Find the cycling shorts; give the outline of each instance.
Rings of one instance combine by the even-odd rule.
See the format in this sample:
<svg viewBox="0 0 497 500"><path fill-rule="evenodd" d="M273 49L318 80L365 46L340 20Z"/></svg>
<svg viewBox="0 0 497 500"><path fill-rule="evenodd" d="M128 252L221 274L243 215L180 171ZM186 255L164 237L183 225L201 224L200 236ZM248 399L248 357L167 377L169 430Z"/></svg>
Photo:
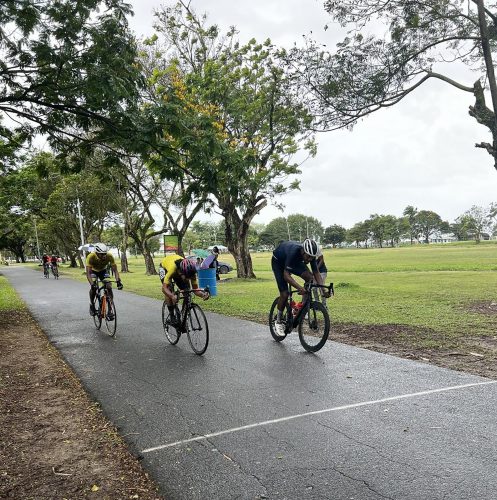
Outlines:
<svg viewBox="0 0 497 500"><path fill-rule="evenodd" d="M102 282L108 281L110 278L110 276L107 270L108 269L105 269L101 271L96 271L92 270L91 274L91 278L95 281L98 279Z"/></svg>
<svg viewBox="0 0 497 500"><path fill-rule="evenodd" d="M289 291L289 285L285 279L284 280L285 265L279 261L273 255L271 262L272 269L275 277L279 292ZM292 273L301 277L305 271L309 271L306 265L303 263L292 270Z"/></svg>

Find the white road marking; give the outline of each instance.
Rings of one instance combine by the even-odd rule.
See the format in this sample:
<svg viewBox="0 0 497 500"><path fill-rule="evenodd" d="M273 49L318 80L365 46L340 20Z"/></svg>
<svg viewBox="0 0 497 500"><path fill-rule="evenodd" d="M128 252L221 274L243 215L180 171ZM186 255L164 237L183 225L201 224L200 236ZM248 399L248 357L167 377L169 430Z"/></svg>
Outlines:
<svg viewBox="0 0 497 500"><path fill-rule="evenodd" d="M429 390L413 393L394 396L376 400L362 402L298 414L271 420L264 421L243 426L228 429L204 435L200 435L195 437L153 447L143 450L142 453L148 453L185 444L209 439L210 438L260 427L289 421L300 418L356 408L416 397L463 389L488 385L496 384L497 380L480 382Z"/></svg>

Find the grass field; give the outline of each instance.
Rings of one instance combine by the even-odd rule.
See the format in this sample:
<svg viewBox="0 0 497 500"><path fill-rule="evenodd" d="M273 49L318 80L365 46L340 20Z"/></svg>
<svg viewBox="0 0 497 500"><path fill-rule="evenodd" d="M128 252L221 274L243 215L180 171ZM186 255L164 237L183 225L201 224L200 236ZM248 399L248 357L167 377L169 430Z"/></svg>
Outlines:
<svg viewBox="0 0 497 500"><path fill-rule="evenodd" d="M0 275L0 311L9 311L20 310L25 309L25 305L18 296L5 277Z"/></svg>
<svg viewBox="0 0 497 500"><path fill-rule="evenodd" d="M474 243L437 245L376 249L339 249L325 250L324 255L329 271L327 280L335 283L335 296L329 304L333 322L342 324L407 325L412 327L427 328L443 334L445 341L469 335L494 336L497 325L497 315L478 313L473 306L479 303L490 304L494 299L497 303L497 242L484 242L478 245ZM269 308L277 292L270 265L271 253L254 253L252 257L257 280L236 280L236 271L224 276L218 287L218 296L204 303L204 309L266 323ZM122 276L125 290L155 298L162 298L158 276L145 276L143 258L129 260L131 272ZM84 281L85 277L80 269L71 269L61 266L62 275L73 277ZM235 264L231 256L222 255L222 260Z"/></svg>

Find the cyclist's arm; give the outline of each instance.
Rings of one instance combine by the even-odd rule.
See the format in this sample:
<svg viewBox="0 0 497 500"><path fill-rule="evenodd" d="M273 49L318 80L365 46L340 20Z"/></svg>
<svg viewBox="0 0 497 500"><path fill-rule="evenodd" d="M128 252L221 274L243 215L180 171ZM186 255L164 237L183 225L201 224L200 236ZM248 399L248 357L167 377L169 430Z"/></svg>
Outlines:
<svg viewBox="0 0 497 500"><path fill-rule="evenodd" d="M86 276L89 283L91 286L93 283L93 279L91 275L92 275L92 267L87 265L86 268Z"/></svg>
<svg viewBox="0 0 497 500"><path fill-rule="evenodd" d="M162 289L164 293L172 302L174 305L177 301L177 297L175 293L173 293L171 289L169 284L168 284L164 281L162 288Z"/></svg>
<svg viewBox="0 0 497 500"><path fill-rule="evenodd" d="M198 285L196 281L192 281L192 289L194 294L199 297L205 300L206 300L210 297L209 293L206 292L202 290L198 289Z"/></svg>
<svg viewBox="0 0 497 500"><path fill-rule="evenodd" d="M114 262L111 266L112 269L115 277L116 279L116 281L120 281L120 276L118 271L117 266Z"/></svg>
<svg viewBox="0 0 497 500"><path fill-rule="evenodd" d="M286 282L290 284L293 287L297 289L300 293L304 293L305 289L299 284L287 270L285 270L283 275ZM305 277L306 273L310 275L310 274L307 270L302 276L302 278L306 281L310 281Z"/></svg>

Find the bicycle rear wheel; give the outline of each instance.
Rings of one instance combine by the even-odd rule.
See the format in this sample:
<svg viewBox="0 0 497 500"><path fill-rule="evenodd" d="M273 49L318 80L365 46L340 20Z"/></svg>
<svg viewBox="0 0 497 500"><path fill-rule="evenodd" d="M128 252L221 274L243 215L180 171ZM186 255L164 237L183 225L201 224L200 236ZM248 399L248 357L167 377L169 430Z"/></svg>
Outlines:
<svg viewBox="0 0 497 500"><path fill-rule="evenodd" d="M93 303L95 307L96 311L96 313L93 317L94 322L97 329L100 329L102 321L101 312L101 301L100 297L97 297L94 301Z"/></svg>
<svg viewBox="0 0 497 500"><path fill-rule="evenodd" d="M270 310L269 317L269 324L270 332L272 336L275 341L279 342L285 339L289 329L288 326L288 319L292 319L290 306L287 305L282 313L281 320L285 327L285 335L281 336L277 335L274 328L275 323L277 319L277 315L278 311L277 306L279 298L276 298L273 302Z"/></svg>
<svg viewBox="0 0 497 500"><path fill-rule="evenodd" d="M108 335L111 337L115 337L117 326L117 315L115 305L113 300L110 296L106 296L106 309L104 318Z"/></svg>
<svg viewBox="0 0 497 500"><path fill-rule="evenodd" d="M53 275L56 280L58 280L59 276L59 273L57 268L55 267L53 267L52 270Z"/></svg>
<svg viewBox="0 0 497 500"><path fill-rule="evenodd" d="M321 349L325 344L329 336L330 324L329 314L326 308L319 302L312 301L309 306L309 308L300 320L298 327L299 338L302 345L307 352L315 352Z"/></svg>
<svg viewBox="0 0 497 500"><path fill-rule="evenodd" d="M177 328L171 324L171 316L167 304L164 300L162 310L162 322L165 335L169 342L173 345L177 344L181 335ZM175 307L175 314L178 321L180 317L180 312L178 307Z"/></svg>
<svg viewBox="0 0 497 500"><path fill-rule="evenodd" d="M206 316L198 304L191 304L190 308L187 314L186 327L188 339L192 349L197 355L202 355L207 350L209 339L209 331Z"/></svg>

